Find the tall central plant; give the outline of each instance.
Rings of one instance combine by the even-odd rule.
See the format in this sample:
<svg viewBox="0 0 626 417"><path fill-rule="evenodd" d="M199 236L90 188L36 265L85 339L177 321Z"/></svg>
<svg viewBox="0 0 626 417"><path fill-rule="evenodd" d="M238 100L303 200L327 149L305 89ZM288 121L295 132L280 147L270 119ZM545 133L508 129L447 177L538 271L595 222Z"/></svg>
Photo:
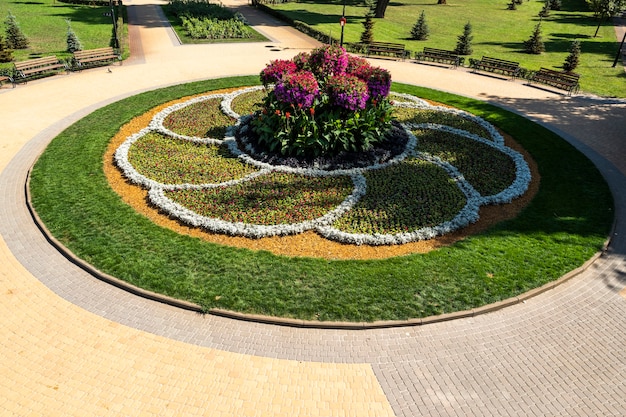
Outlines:
<svg viewBox="0 0 626 417"><path fill-rule="evenodd" d="M391 127L392 117L392 106L387 97L391 87L391 77L388 71L371 65L365 59L349 55L340 46L324 46L307 53L300 53L290 60L274 60L260 74L261 81L269 91L261 110L255 114L251 123L252 130L258 137L258 144L272 152L284 155L303 157L316 157L322 155L334 155L344 152L359 152L369 150L376 144L385 140L385 135Z"/></svg>

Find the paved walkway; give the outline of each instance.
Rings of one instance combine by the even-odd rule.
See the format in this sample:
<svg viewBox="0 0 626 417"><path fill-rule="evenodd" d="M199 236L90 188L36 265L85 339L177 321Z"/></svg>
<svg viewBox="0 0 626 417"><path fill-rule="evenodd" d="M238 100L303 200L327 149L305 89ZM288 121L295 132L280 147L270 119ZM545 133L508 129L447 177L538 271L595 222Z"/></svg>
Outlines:
<svg viewBox="0 0 626 417"><path fill-rule="evenodd" d="M271 59L288 58L317 44L274 20L249 13L250 19L272 42L258 44L180 46L150 0L129 0L133 58L122 65L59 76L0 91L1 134L0 139L0 387L0 416L545 416L626 416L626 319L626 215L626 101L584 97L569 98L513 82L423 65L377 60L376 64L389 68L395 80L447 90L488 101L527 115L561 134L590 157L607 178L615 194L617 222L610 251L582 275L523 304L478 317L412 328L359 331L297 329L244 322L186 312L136 297L98 281L66 261L43 239L27 213L23 190L27 170L46 145L62 129L102 105L139 92L181 82L228 75L257 73Z"/></svg>

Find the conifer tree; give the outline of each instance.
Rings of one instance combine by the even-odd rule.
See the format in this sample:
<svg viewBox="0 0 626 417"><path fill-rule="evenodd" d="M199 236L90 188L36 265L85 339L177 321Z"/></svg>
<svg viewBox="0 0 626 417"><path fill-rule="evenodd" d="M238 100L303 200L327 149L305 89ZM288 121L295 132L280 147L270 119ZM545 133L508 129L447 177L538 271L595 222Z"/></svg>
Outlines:
<svg viewBox="0 0 626 417"><path fill-rule="evenodd" d="M418 40L424 40L428 39L429 33L429 29L425 19L425 13L426 12L422 11L417 21L413 27L411 31L411 39Z"/></svg>
<svg viewBox="0 0 626 417"><path fill-rule="evenodd" d="M464 33L458 37L457 46L456 44L455 52L460 55L471 55L472 51L471 43L473 39L471 23L468 21L464 27Z"/></svg>
<svg viewBox="0 0 626 417"><path fill-rule="evenodd" d="M538 23L535 28L531 36L528 40L524 41L525 52L533 54L541 54L545 49L544 42L543 44L541 33L541 23Z"/></svg>
<svg viewBox="0 0 626 417"><path fill-rule="evenodd" d="M546 0L542 9L539 13L539 15L541 18L548 17L550 13L550 10L551 4L550 0Z"/></svg>
<svg viewBox="0 0 626 417"><path fill-rule="evenodd" d="M73 52L82 50L82 46L81 43L71 26L71 21L66 19L67 27L67 34L66 38L67 46L67 52L73 53Z"/></svg>
<svg viewBox="0 0 626 417"><path fill-rule="evenodd" d="M570 54L566 58L563 67L566 72L570 72L574 71L577 67L579 63L581 51L581 46L579 40L574 40L571 45L570 50Z"/></svg>
<svg viewBox="0 0 626 417"><path fill-rule="evenodd" d="M8 15L5 21L6 31L5 29L6 36L6 40L7 44L10 49L24 49L28 48L28 40L22 32L16 19L14 15L9 11Z"/></svg>
<svg viewBox="0 0 626 417"><path fill-rule="evenodd" d="M2 34L0 32L0 62L11 62L13 59L13 50L9 48Z"/></svg>
<svg viewBox="0 0 626 417"><path fill-rule="evenodd" d="M361 35L360 38L361 43L365 43L369 44L369 43L373 42L373 32L374 22L373 17L369 12L365 17L365 21L362 23L364 27L364 30Z"/></svg>

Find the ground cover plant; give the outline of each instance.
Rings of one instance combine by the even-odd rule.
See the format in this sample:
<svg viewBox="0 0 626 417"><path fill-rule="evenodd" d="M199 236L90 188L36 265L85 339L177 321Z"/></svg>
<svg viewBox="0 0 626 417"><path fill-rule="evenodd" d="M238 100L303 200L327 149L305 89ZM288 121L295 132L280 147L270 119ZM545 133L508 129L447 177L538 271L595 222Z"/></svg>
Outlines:
<svg viewBox="0 0 626 417"><path fill-rule="evenodd" d="M576 72L581 74L581 91L611 97L626 97L626 86L623 66L611 67L619 46L611 20L603 22L596 38L594 35L598 22L584 0L572 0L563 5L560 10L552 10L547 18L537 16L545 4L544 0L532 0L519 5L515 11L507 10L506 2L491 0L477 0L470 2L450 0L444 6L429 0L409 0L402 2L390 3L383 19L374 19L374 41L403 43L412 52L420 51L425 47L454 50L459 36L468 21L472 24L472 54L464 61L469 64L469 58L492 57L519 62L523 68L535 71L543 67L561 70L573 40L580 39L581 57ZM322 33L338 39L340 31L339 21L344 3L339 0L327 0L322 2L289 2L267 5L292 20L303 22ZM346 1L346 23L344 30L345 43L358 43L363 30L362 25L368 8L360 1ZM540 19L545 51L539 55L525 53L523 42L528 39ZM411 29L423 10L427 14L430 31L427 41L412 40Z"/></svg>
<svg viewBox="0 0 626 417"><path fill-rule="evenodd" d="M111 11L110 6L92 6L87 3L83 4L71 4L53 0L43 0L35 2L0 2L0 20L4 20L10 11L16 17L22 31L30 43L27 49L13 50L14 62L44 56L55 55L62 59L68 59L72 56L68 50L67 36L69 22L74 33L80 41L83 49L92 49L106 47L110 45L112 34L112 17L103 15ZM123 57L128 57L128 44L127 27L122 15L118 21L119 35ZM0 68L13 68L11 63L0 64Z"/></svg>
<svg viewBox="0 0 626 417"><path fill-rule="evenodd" d="M223 42L246 41L255 41L266 40L263 36L251 28L240 13L234 13L220 4L194 0L171 0L162 8L183 43Z"/></svg>
<svg viewBox="0 0 626 417"><path fill-rule="evenodd" d="M516 219L499 224L487 232L432 252L374 261L336 261L324 259L292 258L213 244L159 227L124 204L108 185L103 170L102 158L110 140L123 124L159 104L176 98L223 88L256 84L257 77L240 77L187 84L141 94L97 110L56 137L33 168L31 190L34 207L52 233L72 251L101 270L144 288L198 303L207 309L215 307L245 312L306 319L365 321L419 317L466 309L508 298L552 280L581 264L602 246L612 220L612 201L608 188L591 162L553 133L517 115L479 101L407 85L393 85L394 92L408 93L467 110L512 133L539 164L542 186L533 201Z"/></svg>

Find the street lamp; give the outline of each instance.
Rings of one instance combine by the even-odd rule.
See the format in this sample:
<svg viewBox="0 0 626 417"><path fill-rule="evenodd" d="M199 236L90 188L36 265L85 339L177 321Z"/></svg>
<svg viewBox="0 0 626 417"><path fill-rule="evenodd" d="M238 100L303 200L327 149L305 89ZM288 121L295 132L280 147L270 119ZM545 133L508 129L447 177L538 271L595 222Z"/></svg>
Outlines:
<svg viewBox="0 0 626 417"><path fill-rule="evenodd" d="M113 43L112 47L116 49L119 49L119 43L117 35L117 20L115 15L114 4L113 0L110 0L111 13L113 28L113 40L112 38Z"/></svg>
<svg viewBox="0 0 626 417"><path fill-rule="evenodd" d="M341 32L340 42L340 46L343 47L344 33L344 28L346 23L345 12L346 4L346 0L343 1L343 6L342 17L340 18Z"/></svg>

